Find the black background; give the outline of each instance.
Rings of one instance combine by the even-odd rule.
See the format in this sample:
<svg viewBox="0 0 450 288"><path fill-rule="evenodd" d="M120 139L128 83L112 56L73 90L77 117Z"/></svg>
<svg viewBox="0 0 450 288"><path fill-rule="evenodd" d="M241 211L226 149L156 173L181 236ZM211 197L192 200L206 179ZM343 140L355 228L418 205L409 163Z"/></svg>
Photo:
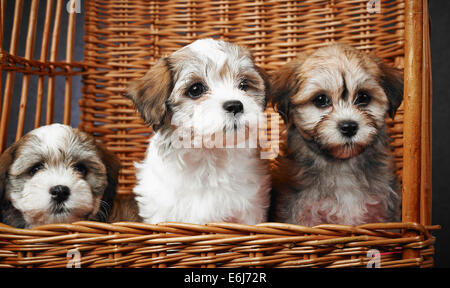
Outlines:
<svg viewBox="0 0 450 288"><path fill-rule="evenodd" d="M433 207L432 220L433 224L438 224L442 226L442 231L435 233L437 240L435 247L436 249L436 255L435 259L437 267L450 267L450 203L450 136L450 97L449 99L450 84L450 1L442 0L432 0L429 5L431 18L431 46L432 66L433 88L433 127L432 131L433 137L432 141L433 157L432 171L433 175Z"/></svg>
<svg viewBox="0 0 450 288"><path fill-rule="evenodd" d="M436 267L450 267L450 219L449 215L450 207L450 157L449 153L450 147L450 103L449 99L450 79L450 1L442 0L430 0L431 30L432 71L433 79L433 140L433 218L432 223L442 225L442 230L435 233L437 240L435 245L436 251ZM74 61L83 61L83 39L84 33L82 28L84 23L84 6L82 5L81 12L77 17L77 26L74 53ZM72 126L79 126L80 113L77 103L81 96L81 80L79 76L73 78ZM9 50L9 38L12 25L13 5L14 1L7 0L6 5L4 28L4 49ZM17 74L15 83L14 100L12 110L17 112L18 99L20 98L21 76ZM25 18L21 26L20 43L26 43L26 31L28 24ZM32 76L30 86L30 95L36 95L37 78ZM56 82L56 95L63 94L64 81ZM15 136L15 129L11 127L8 136L8 144L13 143ZM42 34L44 17L38 17L37 32ZM65 52L64 41L61 41L60 46L59 60L63 61ZM62 109L55 109L55 121L62 122ZM39 10L40 15L44 15L45 9L45 1L40 1ZM63 13L62 27L66 27L67 19L67 13ZM55 107L63 107L63 102L57 96ZM39 59L40 51L39 44L35 49L35 59ZM28 121L24 130L29 131L32 127L32 121ZM11 123L16 123L17 114L11 113ZM24 55L24 45L20 45L18 55ZM34 97L30 97L28 105L32 110ZM29 4L24 6L24 15L28 15ZM5 83L5 73L2 73L2 83Z"/></svg>

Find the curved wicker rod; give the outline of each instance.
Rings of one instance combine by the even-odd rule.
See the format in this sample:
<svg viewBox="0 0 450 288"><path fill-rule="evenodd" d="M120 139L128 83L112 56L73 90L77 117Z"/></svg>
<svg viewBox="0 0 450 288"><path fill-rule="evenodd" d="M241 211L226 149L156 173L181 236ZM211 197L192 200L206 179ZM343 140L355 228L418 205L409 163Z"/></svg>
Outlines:
<svg viewBox="0 0 450 288"><path fill-rule="evenodd" d="M271 222L267 223L258 224L255 226L262 226L270 228L274 228L282 230L284 230L296 233L313 234L320 234L324 235L337 236L342 234L337 231L331 231L326 229L322 229L318 227L320 226L310 227L292 224L282 223ZM229 224L224 224L227 225Z"/></svg>
<svg viewBox="0 0 450 288"><path fill-rule="evenodd" d="M297 237L307 235L321 235L326 238L337 236L343 238L360 233L361 231L366 240L378 238L397 238L399 233L388 232L389 230L396 229L401 229L423 234L426 240L434 238L427 229L439 229L439 226L426 226L416 223L374 223L358 226L354 226L323 224L315 227L307 227L293 224L275 223L264 223L256 225L248 225L232 223L211 223L206 225L202 225L185 223L170 223L151 224L128 222L121 222L112 224L106 223L87 221L81 221L70 224L52 224L35 227L31 229L21 229L15 228L2 224L0 226L0 233L1 237L11 235L18 237L22 236L41 237L57 237L66 235L69 232L78 235L83 238L97 235L100 237L107 236L112 233L117 233L125 235L119 237L136 237L148 235L151 233L161 233L171 238L174 236L186 239L192 236L196 237L201 236L197 241L207 241L207 239L200 240L202 236L211 235L222 235L225 237L243 237L259 235L267 235L271 238L275 238L286 239L290 237ZM250 238L246 240L250 242Z"/></svg>
<svg viewBox="0 0 450 288"><path fill-rule="evenodd" d="M47 248L41 249L40 255L44 256L48 256L67 255L68 250L77 249L80 253L84 252L83 254L87 256L94 255L101 255L110 254L116 252L125 252L132 251L136 250L136 246L128 245L130 246L119 246L115 245L111 246L105 246L96 244L88 245L82 245L75 244L71 245L66 245L62 246L58 245L51 245Z"/></svg>
<svg viewBox="0 0 450 288"><path fill-rule="evenodd" d="M78 68L84 70L88 68L109 68L109 66L95 63L77 62L69 62L71 63L64 62L39 60L28 59L15 55L10 54L6 51L2 51L1 55L0 62L5 70L14 70L16 65L22 65L24 69L28 70L19 71L23 73L35 74L39 74L38 71L44 70L43 74L48 75L52 75L51 70L55 70L57 68L64 70L69 74L70 70L74 68ZM99 74L107 72L105 71L94 71ZM40 70L34 70L30 68L37 67Z"/></svg>
<svg viewBox="0 0 450 288"><path fill-rule="evenodd" d="M36 236L41 237L54 236L59 234L59 233L51 231L46 231L27 229L23 229L11 227L3 224L1 225L0 226L0 235L1 235L0 239L5 236L9 234L13 235Z"/></svg>
<svg viewBox="0 0 450 288"><path fill-rule="evenodd" d="M2 151L6 148L7 134L8 129L11 104L14 84L15 72L7 72L4 91L3 102L0 121L0 151ZM23 0L17 0L15 2L13 27L11 33L10 54L15 55L17 54L18 44L20 29L20 23L23 7ZM2 1L3 6L4 1Z"/></svg>
<svg viewBox="0 0 450 288"><path fill-rule="evenodd" d="M24 67L14 66L5 66L3 70L10 71L10 72L26 74L31 75L36 75L44 77L47 76L67 76L82 75L88 73L85 71L78 70L73 70L69 68L64 68L64 70L58 71L54 70L50 73L46 71L40 70L32 70L28 68Z"/></svg>
<svg viewBox="0 0 450 288"><path fill-rule="evenodd" d="M26 42L25 55L24 59L28 60L32 59L34 50L36 31L37 14L38 12L39 0L36 0L31 2L30 12ZM28 97L30 78L30 74L24 74L22 81L22 87L20 99L19 112L16 132L16 136L15 141L17 141L23 136L24 130L24 125L26 117L26 112Z"/></svg>

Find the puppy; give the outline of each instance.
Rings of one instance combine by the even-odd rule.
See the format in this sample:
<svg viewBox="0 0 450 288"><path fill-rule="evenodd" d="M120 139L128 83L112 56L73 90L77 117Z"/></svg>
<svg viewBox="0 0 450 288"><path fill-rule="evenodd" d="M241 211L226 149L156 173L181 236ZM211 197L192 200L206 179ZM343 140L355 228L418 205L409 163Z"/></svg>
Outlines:
<svg viewBox="0 0 450 288"><path fill-rule="evenodd" d="M166 221L188 222L201 224L220 221L253 224L265 221L269 204L270 178L268 167L259 157L257 149L246 145L236 148L249 139L249 132L257 126L257 117L262 116L266 105L265 90L269 87L262 71L253 62L249 50L231 43L210 39L200 39L161 59L150 69L146 75L130 84L126 96L134 102L135 106L147 124L152 126L155 133L151 139L144 161L135 165L137 170L137 184L134 189L139 209L139 213L145 223L156 223ZM232 145L221 145L225 142Z"/></svg>
<svg viewBox="0 0 450 288"><path fill-rule="evenodd" d="M271 97L277 111L284 117L287 124L287 149L284 156L279 158L273 172L273 189L271 215L275 221L293 223L309 226L325 223L355 225L372 222L398 221L399 217L400 193L392 159L390 155L389 143L385 127L385 119L387 112L392 119L403 98L403 79L400 72L384 63L380 59L344 45L335 44L317 50L310 55L302 55L296 60L287 64L275 72L273 76Z"/></svg>
<svg viewBox="0 0 450 288"><path fill-rule="evenodd" d="M92 136L71 127L59 124L53 124L35 129L28 133L17 142L8 148L0 157L0 194L1 202L0 219L3 223L20 228L28 228L38 225L57 223L68 223L81 220L106 221L113 202L120 164L116 156L98 145Z"/></svg>

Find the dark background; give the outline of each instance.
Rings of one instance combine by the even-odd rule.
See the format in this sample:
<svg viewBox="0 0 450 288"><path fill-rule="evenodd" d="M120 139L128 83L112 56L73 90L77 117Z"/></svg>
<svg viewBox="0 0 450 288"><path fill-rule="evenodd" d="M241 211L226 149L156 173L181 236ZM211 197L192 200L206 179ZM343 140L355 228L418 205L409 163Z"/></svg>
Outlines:
<svg viewBox="0 0 450 288"><path fill-rule="evenodd" d="M433 162L432 167L433 179L433 207L432 220L433 224L438 224L442 226L442 230L435 233L437 239L435 247L436 249L436 267L450 267L450 192L450 152L450 100L449 96L450 86L450 1L446 0L431 0L429 5L431 18L431 49L432 63L433 97L433 115L432 119L433 123L432 135Z"/></svg>
<svg viewBox="0 0 450 288"><path fill-rule="evenodd" d="M431 18L431 42L433 86L433 140L433 166L433 224L438 224L442 226L442 230L434 233L437 237L435 263L437 267L450 267L450 219L449 215L450 209L450 121L450 102L449 98L450 80L450 0L431 0L429 5ZM84 8L82 4L81 13L77 15L77 27L74 51L74 61L83 61L83 42ZM73 95L72 108L72 126L77 127L79 123L80 113L77 103L81 96L81 77L74 77L72 91ZM4 25L4 49L9 50L9 37L12 26L14 0L7 0ZM16 75L14 99L12 111L17 111L19 92L21 88L21 75ZM27 19L23 19L21 27L21 37L19 43L26 43ZM31 77L29 95L36 95L37 77ZM64 90L64 82L61 78L56 84L56 95L61 95ZM43 17L38 17L37 28L37 37L41 37L43 28ZM59 60L64 62L65 48L65 41L60 41ZM63 110L55 109L55 122L62 122ZM8 138L8 142L12 143L15 138L15 127L10 127ZM34 98L30 96L28 106L31 112L35 105ZM40 1L39 9L42 16L45 11L45 1ZM67 25L67 13L62 13L62 28ZM40 51L40 45L36 45L34 59L39 59ZM60 97L56 97L55 107L64 107ZM17 123L17 114L11 113L11 124ZM24 45L20 45L18 55L24 55ZM26 125L25 130L28 131L33 128L30 120ZM29 4L24 6L24 15L28 15ZM2 73L2 84L5 80L6 73Z"/></svg>

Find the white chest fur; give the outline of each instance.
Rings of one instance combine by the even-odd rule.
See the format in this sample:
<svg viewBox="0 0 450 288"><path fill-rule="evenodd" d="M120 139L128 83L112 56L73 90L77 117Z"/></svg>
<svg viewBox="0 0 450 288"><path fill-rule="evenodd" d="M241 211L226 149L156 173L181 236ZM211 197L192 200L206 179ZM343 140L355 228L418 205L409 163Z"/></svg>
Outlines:
<svg viewBox="0 0 450 288"><path fill-rule="evenodd" d="M163 137L157 133L152 139L145 159L142 163L136 164L138 182L134 190L139 208L139 213L146 223L156 223L170 221L204 224L210 222L235 222L249 224L255 224L265 221L269 203L270 177L267 166L259 157L256 149L179 149L171 148Z"/></svg>
<svg viewBox="0 0 450 288"><path fill-rule="evenodd" d="M301 196L298 202L299 208L294 222L305 225L312 226L324 223L336 223L350 225L359 225L364 223L379 222L384 222L388 220L388 199L395 196L396 193L389 184L389 181L380 181L373 175L366 175L355 165L356 161L350 161L338 164L327 164L322 166L322 172L315 179L315 183L306 189L302 189ZM380 179L390 179L381 175Z"/></svg>

